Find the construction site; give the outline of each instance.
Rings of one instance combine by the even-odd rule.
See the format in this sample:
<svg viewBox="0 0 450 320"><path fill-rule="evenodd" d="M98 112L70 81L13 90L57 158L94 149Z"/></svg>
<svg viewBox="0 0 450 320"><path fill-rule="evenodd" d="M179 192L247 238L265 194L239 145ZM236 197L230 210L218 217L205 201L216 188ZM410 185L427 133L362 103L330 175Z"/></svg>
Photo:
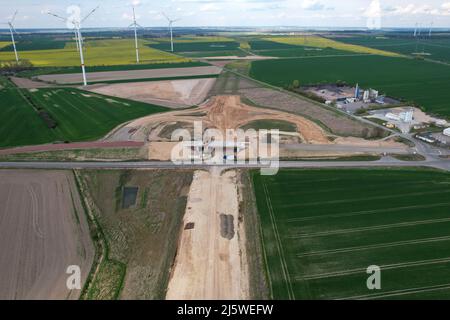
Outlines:
<svg viewBox="0 0 450 320"><path fill-rule="evenodd" d="M45 17L55 24L70 24L71 32L15 32L16 13L8 19L8 30L0 33L0 244L0 299L63 300L210 300L331 299L450 298L450 286L444 281L448 273L449 209L450 125L444 90L438 88L448 77L446 61L422 59L396 51L395 41L407 38L406 32L391 31L374 40L371 33L356 32L211 29L177 27L179 20L174 13L161 12L164 28L140 28L140 6L127 7L128 30L93 30L84 26L103 9L96 7L76 18L69 18L57 11L46 12ZM375 265L383 270L383 287L374 291L367 286L367 267ZM424 83L443 94L431 94L428 101L418 85L416 70L423 70ZM80 271L77 287L67 285L72 269ZM435 47L445 47L448 34L444 32ZM391 78L377 72L397 72ZM419 43L416 29L413 40Z"/></svg>

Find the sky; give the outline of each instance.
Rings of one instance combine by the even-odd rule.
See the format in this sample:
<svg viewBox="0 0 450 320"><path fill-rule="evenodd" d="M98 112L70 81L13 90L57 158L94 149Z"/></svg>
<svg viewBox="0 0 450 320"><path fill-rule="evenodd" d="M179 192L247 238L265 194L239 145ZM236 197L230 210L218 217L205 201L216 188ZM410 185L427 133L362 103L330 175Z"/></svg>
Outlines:
<svg viewBox="0 0 450 320"><path fill-rule="evenodd" d="M423 1L413 0L100 0L17 0L13 2L8 0L0 0L0 22L5 22L12 17L14 11L19 10L14 24L16 29L27 28L65 28L64 22L49 16L48 11L67 17L69 16L67 9L74 5L80 7L82 17L99 4L99 9L83 23L83 27L126 27L132 22L132 6L135 6L138 23L145 27L160 27L168 24L161 12L165 12L169 16L179 20L175 26L238 26L249 27L268 26L272 27L283 26L308 27L365 27L373 29L399 27L413 27L417 24L424 28L435 27L450 27L450 0L427 0Z"/></svg>

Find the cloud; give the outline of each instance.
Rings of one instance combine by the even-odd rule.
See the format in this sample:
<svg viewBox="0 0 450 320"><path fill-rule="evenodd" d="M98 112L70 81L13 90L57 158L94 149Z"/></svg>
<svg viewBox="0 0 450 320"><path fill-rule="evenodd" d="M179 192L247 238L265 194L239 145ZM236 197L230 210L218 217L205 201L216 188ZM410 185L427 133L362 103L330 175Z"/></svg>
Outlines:
<svg viewBox="0 0 450 320"><path fill-rule="evenodd" d="M384 9L384 10L387 15L394 16L420 15L446 16L450 15L450 2L444 3L439 7L434 7L428 4L422 5L418 5L411 3L405 6L399 6L388 7Z"/></svg>
<svg viewBox="0 0 450 320"><path fill-rule="evenodd" d="M134 21L134 18L132 14L130 12L130 14L126 12L124 12L121 17L122 20L130 21ZM139 20L140 19L140 15L138 14L136 14L136 20Z"/></svg>
<svg viewBox="0 0 450 320"><path fill-rule="evenodd" d="M364 10L363 16L369 18L380 18L382 14L382 12L381 5L379 0L373 0L367 9Z"/></svg>
<svg viewBox="0 0 450 320"><path fill-rule="evenodd" d="M320 11L329 9L331 8L328 8L322 3L318 0L304 0L301 5L301 8L305 10L312 11Z"/></svg>
<svg viewBox="0 0 450 320"><path fill-rule="evenodd" d="M208 3L201 6L200 6L199 10L202 12L213 12L221 10L221 7L218 5L214 3Z"/></svg>

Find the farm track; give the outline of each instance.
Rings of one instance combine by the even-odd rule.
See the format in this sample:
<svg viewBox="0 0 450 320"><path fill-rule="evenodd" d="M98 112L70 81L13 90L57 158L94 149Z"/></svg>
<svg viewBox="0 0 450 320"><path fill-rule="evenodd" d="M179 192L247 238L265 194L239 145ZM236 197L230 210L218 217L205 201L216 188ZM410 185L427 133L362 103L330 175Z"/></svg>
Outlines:
<svg viewBox="0 0 450 320"><path fill-rule="evenodd" d="M286 261L284 254L283 246L274 215L273 208L271 202L271 198L267 189L267 185L263 184L263 188L265 195L271 221L273 230L275 237L277 248L283 275L287 285L287 289L288 295L290 300L295 300L295 296L294 292L292 288L292 284L291 279ZM270 275L270 269L269 271L269 277Z"/></svg>
<svg viewBox="0 0 450 320"><path fill-rule="evenodd" d="M125 71L114 71L92 72L88 74L88 81L92 83L93 82L112 81L119 80L127 80L159 78L186 77L184 76L196 76L217 75L221 73L222 69L214 66L206 66L202 67L175 68L159 69L149 69ZM59 84L75 84L80 83L80 74L52 74L50 75L44 75L36 77L41 81L58 83Z"/></svg>
<svg viewBox="0 0 450 320"><path fill-rule="evenodd" d="M436 224L446 222L450 222L450 218L445 218L441 219L436 219L422 220L410 222L399 223L384 225L372 226L370 227L352 228L338 230L319 232L313 233L288 236L289 239L298 239L336 235L352 233L357 233L367 231L371 231L382 230L405 227L425 225L432 224Z"/></svg>
<svg viewBox="0 0 450 320"><path fill-rule="evenodd" d="M413 261L394 264L384 265L379 266L383 271L390 270L399 269L420 266L424 266L436 264L443 264L450 263L450 257L445 258L424 260L419 260ZM305 276L297 277L296 280L310 280L345 276L355 274L360 274L365 272L368 268L357 268L359 269L354 269L332 272L329 273L315 274Z"/></svg>
<svg viewBox="0 0 450 320"><path fill-rule="evenodd" d="M424 293L436 291L446 290L450 289L450 284L440 284L442 285L429 286L399 290L390 291L382 294L377 293L365 295L347 297L343 298L339 298L338 300L355 300L378 299L383 299L393 297L409 295L419 293Z"/></svg>
<svg viewBox="0 0 450 320"><path fill-rule="evenodd" d="M382 209L368 210L352 212L341 214L334 214L314 216L307 217L301 218L296 218L285 220L289 223L296 222L300 222L324 219L335 218L353 217L357 216L370 215L381 213L394 212L401 211L405 211L413 209L426 209L440 207L444 207L450 205L450 202L445 202L443 203L439 203L423 205L418 205L398 207L394 207L386 209Z"/></svg>
<svg viewBox="0 0 450 320"><path fill-rule="evenodd" d="M440 237L421 239L405 241L402 241L387 243L372 245L343 248L332 250L314 251L297 255L298 258L315 256L328 255L352 252L369 250L376 249L388 248L407 245L411 245L427 243L446 241L450 241L450 236L443 236L445 237Z"/></svg>

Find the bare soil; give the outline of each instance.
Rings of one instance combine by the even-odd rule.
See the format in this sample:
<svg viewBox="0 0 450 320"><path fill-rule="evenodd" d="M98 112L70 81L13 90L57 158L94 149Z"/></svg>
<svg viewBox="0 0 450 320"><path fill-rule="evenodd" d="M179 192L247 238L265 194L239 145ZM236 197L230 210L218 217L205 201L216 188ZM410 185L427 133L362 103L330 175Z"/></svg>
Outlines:
<svg viewBox="0 0 450 320"><path fill-rule="evenodd" d="M86 150L93 149L124 148L134 148L143 147L145 143L133 141L99 141L97 142L87 142L75 143L63 144L65 143L57 144L50 144L34 146L18 147L17 148L5 149L0 150L0 155L9 155L16 154L33 153L68 150L76 150L84 149Z"/></svg>
<svg viewBox="0 0 450 320"><path fill-rule="evenodd" d="M201 171L196 171L189 193L188 201L183 223L195 228L183 230L180 241L173 271L169 284L166 298L172 300L214 299L236 300L249 298L249 290L248 267L245 252L245 245L241 240L246 238L240 235L244 232L244 226L239 221L239 201L236 170L223 173L218 169L213 168L211 172Z"/></svg>
<svg viewBox="0 0 450 320"><path fill-rule="evenodd" d="M157 81L130 83L95 85L89 86L87 90L97 93L127 99L174 108L179 108L188 107L202 103L217 79L211 78L206 78L204 79L181 80L163 81Z"/></svg>
<svg viewBox="0 0 450 320"><path fill-rule="evenodd" d="M193 124L196 121L202 121L204 128L215 128L224 131L227 129L237 129L251 122L258 120L280 120L289 122L296 125L303 141L310 143L329 143L329 140L324 130L317 124L300 116L276 110L257 108L242 103L239 96L219 96L213 98L198 108L148 116L129 123L112 134L108 139L115 140L115 139L150 142L164 140L158 136L162 129L162 124L171 125L175 122L181 122ZM153 134L156 129L158 134Z"/></svg>
<svg viewBox="0 0 450 320"><path fill-rule="evenodd" d="M36 89L50 87L52 86L48 84L43 82L35 81L26 78L14 77L10 77L11 80L17 87L27 89Z"/></svg>
<svg viewBox="0 0 450 320"><path fill-rule="evenodd" d="M228 94L237 95L241 95L242 99L251 101L254 104L261 107L275 109L296 114L312 120L320 125L330 133L341 136L352 136L366 138L372 138L379 137L380 133L377 128L357 121L335 111L305 99L293 93L292 94L261 85L257 82L250 79L241 77L231 72L224 72L220 76L210 93L211 96Z"/></svg>
<svg viewBox="0 0 450 320"><path fill-rule="evenodd" d="M66 273L68 266L77 265L81 267L82 285L85 281L93 263L94 249L92 244L84 210L71 171L1 170L0 175L0 242L1 246L0 263L0 299L78 299L81 290L67 290L66 282L68 277Z"/></svg>

